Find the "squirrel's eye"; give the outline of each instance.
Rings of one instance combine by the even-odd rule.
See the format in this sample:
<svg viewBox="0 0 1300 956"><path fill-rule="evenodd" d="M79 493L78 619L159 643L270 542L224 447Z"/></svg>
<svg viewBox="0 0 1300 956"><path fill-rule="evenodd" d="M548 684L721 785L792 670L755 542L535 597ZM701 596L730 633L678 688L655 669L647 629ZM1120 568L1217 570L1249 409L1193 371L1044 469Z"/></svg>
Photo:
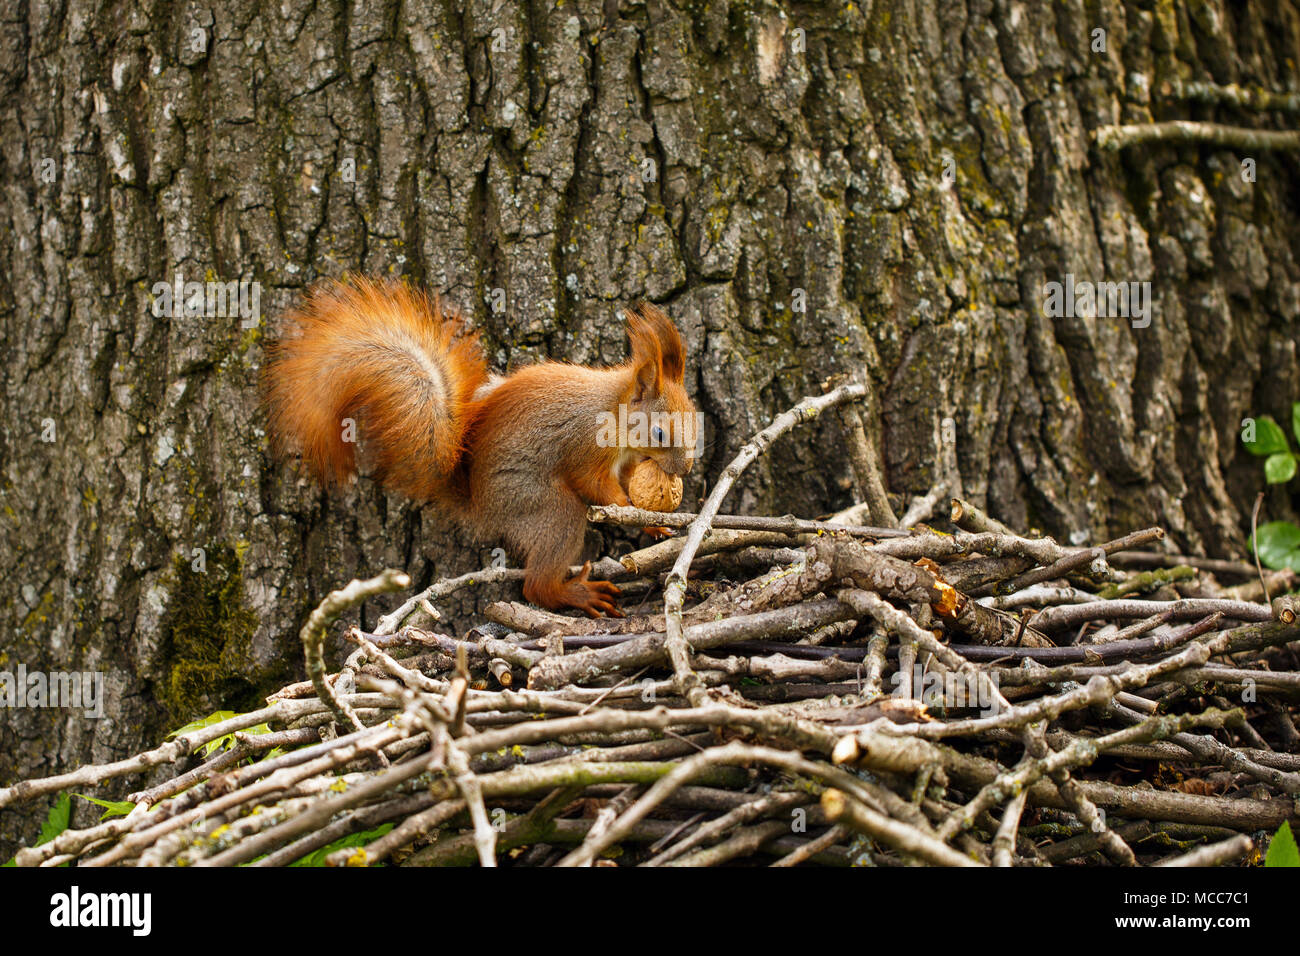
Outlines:
<svg viewBox="0 0 1300 956"><path fill-rule="evenodd" d="M652 439L658 447L666 444L666 440L664 432L662 428L655 426L652 430Z"/></svg>

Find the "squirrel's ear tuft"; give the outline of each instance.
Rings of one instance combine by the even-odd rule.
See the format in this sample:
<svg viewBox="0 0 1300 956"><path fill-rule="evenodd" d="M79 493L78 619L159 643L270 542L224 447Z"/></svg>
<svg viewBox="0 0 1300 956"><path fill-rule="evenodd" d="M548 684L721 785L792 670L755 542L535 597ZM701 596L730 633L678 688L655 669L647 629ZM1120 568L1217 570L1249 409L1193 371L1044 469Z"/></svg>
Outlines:
<svg viewBox="0 0 1300 956"><path fill-rule="evenodd" d="M685 351L680 335L668 315L655 306L645 301L639 301L626 311L630 325L636 320L649 329L658 343L661 359L663 374L680 384L683 380L685 367Z"/></svg>
<svg viewBox="0 0 1300 956"><path fill-rule="evenodd" d="M662 388L663 360L659 341L652 327L630 310L627 315L631 354L630 364L635 371L636 381L634 400L639 401L658 395Z"/></svg>

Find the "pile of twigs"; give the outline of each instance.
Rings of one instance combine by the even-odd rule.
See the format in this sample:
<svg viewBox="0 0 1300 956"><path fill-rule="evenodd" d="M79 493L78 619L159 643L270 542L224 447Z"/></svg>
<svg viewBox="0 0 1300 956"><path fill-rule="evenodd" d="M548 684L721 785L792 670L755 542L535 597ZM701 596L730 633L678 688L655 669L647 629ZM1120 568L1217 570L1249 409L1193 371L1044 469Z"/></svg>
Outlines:
<svg viewBox="0 0 1300 956"><path fill-rule="evenodd" d="M438 633L436 603L459 588L519 579L521 571L501 568L438 582L381 620L374 633L346 631L355 648L339 671L328 674L321 650L330 621L360 600L409 583L394 571L330 594L301 632L311 681L284 688L262 709L187 733L131 759L0 789L0 806L169 766L173 777L127 797L135 810L18 853L19 865L284 865L316 854L329 864L714 865L729 863L1040 865L1082 862L1197 864L1253 861L1261 837L1300 817L1296 598L1266 598L1297 583L1288 572L1266 580L1248 565L1136 550L1164 536L1154 528L1088 549L1015 534L961 499L952 499L952 534L798 520L717 515L734 478L785 429L863 393L853 384L800 404L759 435L729 465L698 515L662 515L615 508L593 509L592 520L687 527L687 532L593 569L620 581L627 619L588 621L509 602L491 605L485 622L460 638ZM662 592L662 609L637 608Z"/></svg>

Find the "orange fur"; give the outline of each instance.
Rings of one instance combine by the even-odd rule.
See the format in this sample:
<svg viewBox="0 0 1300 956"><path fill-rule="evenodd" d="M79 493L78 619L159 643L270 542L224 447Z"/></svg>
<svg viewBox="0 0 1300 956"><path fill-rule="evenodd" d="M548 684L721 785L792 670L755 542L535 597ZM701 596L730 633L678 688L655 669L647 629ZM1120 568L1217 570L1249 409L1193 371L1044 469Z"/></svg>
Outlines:
<svg viewBox="0 0 1300 956"><path fill-rule="evenodd" d="M628 503L624 483L635 462L650 456L678 474L690 469L690 459L679 450L598 445L601 414L617 414L620 403L639 409L695 415L683 384L685 357L680 337L665 313L643 302L626 312L632 357L625 364L604 369L549 362L526 367L480 393L489 380L476 336L464 333L458 315L397 283L356 279L319 285L286 320L286 334L273 349L263 380L276 449L298 448L312 471L324 482L346 479L356 473L355 448L343 440L343 419L356 418L380 482L405 496L442 505L481 538L502 539L526 558L525 597L546 607L576 607L593 616L619 613L612 600L619 590L608 582L588 582L586 572L567 577L582 550L588 504Z"/></svg>
<svg viewBox="0 0 1300 956"><path fill-rule="evenodd" d="M322 482L343 481L356 473L355 442L347 441L346 419L355 421L374 459L376 474L381 483L417 500L430 500L441 491L460 459L470 418L467 412L475 392L488 378L476 335L463 335L460 317L435 300L395 282L379 282L363 279L318 285L286 319L287 333L273 348L263 377L273 439L282 452L287 442L295 442L309 468Z"/></svg>

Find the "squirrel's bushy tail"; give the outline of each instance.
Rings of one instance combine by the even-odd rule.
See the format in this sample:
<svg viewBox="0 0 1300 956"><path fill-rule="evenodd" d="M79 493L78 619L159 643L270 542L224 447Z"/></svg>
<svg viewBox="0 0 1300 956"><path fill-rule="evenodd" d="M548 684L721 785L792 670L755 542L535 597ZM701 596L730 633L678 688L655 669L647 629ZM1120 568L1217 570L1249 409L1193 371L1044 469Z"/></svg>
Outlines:
<svg viewBox="0 0 1300 956"><path fill-rule="evenodd" d="M487 381L487 372L476 335L464 332L459 315L421 293L395 282L354 278L349 281L325 281L312 288L299 307L287 316L282 337L272 348L263 380L273 442L278 451L299 450L308 466L322 482L343 480L355 474L357 432L374 465L377 479L388 488L424 502L437 497L462 456L469 420L468 410L477 389Z"/></svg>

